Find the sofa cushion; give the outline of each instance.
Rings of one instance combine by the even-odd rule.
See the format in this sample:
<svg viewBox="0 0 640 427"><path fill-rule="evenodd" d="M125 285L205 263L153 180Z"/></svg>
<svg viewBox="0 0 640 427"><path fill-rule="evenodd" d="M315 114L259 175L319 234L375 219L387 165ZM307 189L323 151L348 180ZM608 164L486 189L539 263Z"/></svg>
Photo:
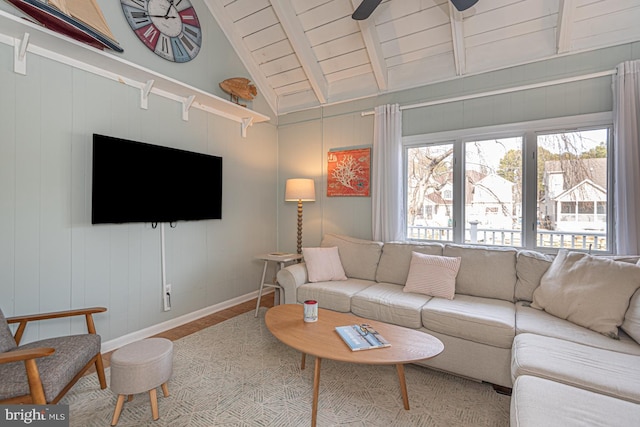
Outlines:
<svg viewBox="0 0 640 427"><path fill-rule="evenodd" d="M321 247L338 247L341 261L347 277L366 280L375 280L376 270L381 256L383 243L369 240L365 240L333 234L326 234L321 243Z"/></svg>
<svg viewBox="0 0 640 427"><path fill-rule="evenodd" d="M297 288L297 302L302 303L306 300L317 300L319 307L341 312L351 312L351 300L352 296L375 283L371 281L358 279L352 279L350 278L344 281L332 281L312 283L307 283Z"/></svg>
<svg viewBox="0 0 640 427"><path fill-rule="evenodd" d="M403 292L403 286L394 284L384 283L377 283L359 292L352 297L351 302L351 308L353 313L359 316L415 329L422 327L421 313L421 309L425 303L431 299L430 296L415 294L408 294Z"/></svg>
<svg viewBox="0 0 640 427"><path fill-rule="evenodd" d="M631 368L640 365L640 356L627 354L593 347L564 340L533 334L518 334L513 341L511 371L513 380L521 375L530 375L560 382L565 384L635 402L640 404L640 370Z"/></svg>
<svg viewBox="0 0 640 427"><path fill-rule="evenodd" d="M406 283L411 260L413 252L417 252L432 255L442 255L443 251L443 245L436 243L415 244L405 243L385 243L382 250L382 253L376 274L376 281L383 283L392 283L402 285Z"/></svg>
<svg viewBox="0 0 640 427"><path fill-rule="evenodd" d="M457 294L453 300L434 298L428 301L422 309L422 322L424 327L435 332L501 348L511 348L515 332L515 307L513 303L497 299L485 298Z"/></svg>
<svg viewBox="0 0 640 427"><path fill-rule="evenodd" d="M514 301L514 289L516 281L516 257L517 253L515 249L456 245L448 244L444 246L443 255L450 257L461 257L461 263L456 282L456 293L488 298L495 298L507 301Z"/></svg>
<svg viewBox="0 0 640 427"><path fill-rule="evenodd" d="M518 378L514 384L511 400L510 421L510 427L528 427L551 426L573 427L596 426L627 426L636 425L640 415L640 405L545 379L525 375Z"/></svg>
<svg viewBox="0 0 640 427"><path fill-rule="evenodd" d="M631 299L628 310L625 314L625 318L621 328L630 336L637 342L640 343L640 289L636 291Z"/></svg>
<svg viewBox="0 0 640 427"><path fill-rule="evenodd" d="M547 313L527 306L523 303L516 303L516 334L532 333L566 340L605 349L631 354L635 354L640 355L640 346L623 331L619 332L619 340L614 340L597 332L593 331Z"/></svg>
<svg viewBox="0 0 640 427"><path fill-rule="evenodd" d="M308 273L309 282L332 281L346 280L347 278L343 269L337 247L323 247L321 248L303 248L302 250Z"/></svg>
<svg viewBox="0 0 640 427"><path fill-rule="evenodd" d="M404 292L418 293L431 296L445 298L450 300L454 298L456 278L460 265L461 258L457 257L447 257L430 255L413 252L406 284L403 289Z"/></svg>
<svg viewBox="0 0 640 427"><path fill-rule="evenodd" d="M617 337L619 327L623 322L632 295L640 286L640 267L632 264L592 256L582 253L561 250L541 280L540 286L534 291L532 307L544 310L553 315L601 333L611 337Z"/></svg>
<svg viewBox="0 0 640 427"><path fill-rule="evenodd" d="M550 266L555 256L534 251L526 250L522 250L518 252L516 264L516 270L517 278L515 292L515 301L527 301L531 302L533 299L533 293L540 283L541 278Z"/></svg>

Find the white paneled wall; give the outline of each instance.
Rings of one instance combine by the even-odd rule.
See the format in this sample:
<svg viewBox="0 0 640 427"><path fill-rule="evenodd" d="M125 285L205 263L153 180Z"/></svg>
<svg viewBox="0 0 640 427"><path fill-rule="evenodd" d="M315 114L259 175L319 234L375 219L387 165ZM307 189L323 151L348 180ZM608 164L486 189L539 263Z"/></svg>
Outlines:
<svg viewBox="0 0 640 427"><path fill-rule="evenodd" d="M277 131L273 125L264 123L251 126L246 139L241 137L239 123L192 109L188 122L182 120L180 103L151 95L147 111L139 108L139 90L33 55L29 56L28 75L13 74L13 49L0 44L0 305L6 316L89 306L106 306L108 313L95 316L97 327L105 342L199 310L251 295L256 291L262 265L252 258L256 254L276 249ZM223 156L223 219L178 223L176 228L166 228L167 279L173 286L172 311L163 313L161 301L160 229L153 229L150 224L91 225L91 145L93 132L215 155ZM59 320L29 327L24 340L83 330L83 321Z"/></svg>

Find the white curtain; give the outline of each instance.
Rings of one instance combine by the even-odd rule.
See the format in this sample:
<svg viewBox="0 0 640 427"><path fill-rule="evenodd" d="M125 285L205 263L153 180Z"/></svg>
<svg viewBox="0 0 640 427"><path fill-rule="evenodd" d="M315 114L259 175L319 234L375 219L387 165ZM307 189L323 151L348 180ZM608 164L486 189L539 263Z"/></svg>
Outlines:
<svg viewBox="0 0 640 427"><path fill-rule="evenodd" d="M616 250L617 254L640 254L640 139L639 135L640 121L640 60L620 63L617 68L617 73L613 78L613 96L614 100L613 111L614 137L614 187Z"/></svg>
<svg viewBox="0 0 640 427"><path fill-rule="evenodd" d="M377 106L375 110L373 152L371 188L372 192L372 217L373 239L385 242L402 240L404 236L403 230L404 223L402 161L402 127L401 112L398 104Z"/></svg>

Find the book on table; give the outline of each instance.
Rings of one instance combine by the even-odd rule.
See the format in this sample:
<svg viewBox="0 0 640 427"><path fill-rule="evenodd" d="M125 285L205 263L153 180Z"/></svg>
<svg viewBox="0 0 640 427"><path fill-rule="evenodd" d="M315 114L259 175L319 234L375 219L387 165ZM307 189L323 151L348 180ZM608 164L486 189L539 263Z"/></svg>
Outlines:
<svg viewBox="0 0 640 427"><path fill-rule="evenodd" d="M355 324L353 325L339 326L335 328L336 331L352 351L366 350L378 348L389 347L391 344L374 329L370 325L364 324L363 325Z"/></svg>

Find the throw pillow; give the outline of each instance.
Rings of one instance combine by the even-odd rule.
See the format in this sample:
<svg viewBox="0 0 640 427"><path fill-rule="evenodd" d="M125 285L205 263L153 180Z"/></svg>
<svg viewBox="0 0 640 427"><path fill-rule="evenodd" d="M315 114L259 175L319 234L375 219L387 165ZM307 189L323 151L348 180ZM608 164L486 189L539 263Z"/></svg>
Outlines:
<svg viewBox="0 0 640 427"><path fill-rule="evenodd" d="M624 321L621 327L624 331L638 343L640 343L640 290L638 290L631 299L629 307L625 315Z"/></svg>
<svg viewBox="0 0 640 427"><path fill-rule="evenodd" d="M621 328L630 336L637 342L640 343L640 290L637 290L631 299L629 307L625 315L625 318ZM640 266L640 261L638 261L637 265Z"/></svg>
<svg viewBox="0 0 640 427"><path fill-rule="evenodd" d="M425 254L413 251L407 279L403 292L412 292L424 294L431 296L445 298L450 300L454 298L456 277L460 267L461 257L448 257Z"/></svg>
<svg viewBox="0 0 640 427"><path fill-rule="evenodd" d="M543 310L555 316L614 338L618 338L618 327L622 325L631 297L640 286L640 267L635 265L580 253L561 250L541 279L540 286L534 291L532 307Z"/></svg>
<svg viewBox="0 0 640 427"><path fill-rule="evenodd" d="M317 282L343 280L347 279L340 259L339 252L337 247L330 247L326 248L303 248L302 250L307 269L309 282Z"/></svg>

